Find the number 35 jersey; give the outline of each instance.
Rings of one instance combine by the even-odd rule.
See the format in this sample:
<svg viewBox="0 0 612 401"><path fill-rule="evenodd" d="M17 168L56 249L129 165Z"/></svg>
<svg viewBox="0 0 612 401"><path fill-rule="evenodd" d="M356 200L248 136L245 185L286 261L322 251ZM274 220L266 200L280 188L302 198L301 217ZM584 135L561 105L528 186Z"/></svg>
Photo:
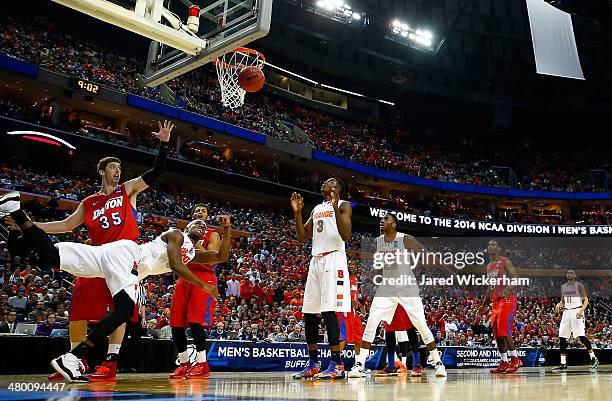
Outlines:
<svg viewBox="0 0 612 401"><path fill-rule="evenodd" d="M85 212L85 224L88 230L92 245L96 246L119 240L130 240L138 242L139 231L136 219L136 211L132 206L124 186L125 185L121 185L108 195L97 193L86 198L82 201Z"/></svg>
<svg viewBox="0 0 612 401"><path fill-rule="evenodd" d="M311 216L313 225L312 244L312 255L314 256L323 254L328 252L339 251L345 252L345 243L339 233L336 221L335 212L331 202L324 202L314 207ZM346 201L339 200L339 206Z"/></svg>

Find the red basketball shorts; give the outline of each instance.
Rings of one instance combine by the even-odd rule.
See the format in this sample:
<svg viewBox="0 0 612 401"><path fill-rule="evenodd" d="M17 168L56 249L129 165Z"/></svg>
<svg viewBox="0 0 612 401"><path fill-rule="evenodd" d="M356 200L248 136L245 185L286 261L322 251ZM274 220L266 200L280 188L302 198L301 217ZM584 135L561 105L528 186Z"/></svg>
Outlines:
<svg viewBox="0 0 612 401"><path fill-rule="evenodd" d="M340 333L340 340L349 343L353 344L357 343L361 343L364 329L361 319L357 313L351 312L345 313L341 312L337 312L337 316L339 325Z"/></svg>
<svg viewBox="0 0 612 401"><path fill-rule="evenodd" d="M410 319L405 310L401 305L397 305L392 321L389 325L385 322L385 332L391 332L408 330L414 327Z"/></svg>
<svg viewBox="0 0 612 401"><path fill-rule="evenodd" d="M98 321L104 318L110 311L114 310L114 303L111 294L104 278L90 278L78 277L72 292L69 315L69 321ZM135 304L134 312L130 320L133 322L139 322L139 305Z"/></svg>
<svg viewBox="0 0 612 401"><path fill-rule="evenodd" d="M503 337L512 335L512 329L514 322L514 318L516 313L517 299L516 295L508 297L502 297L494 301L493 302L491 321L491 324L495 338Z"/></svg>
<svg viewBox="0 0 612 401"><path fill-rule="evenodd" d="M170 314L170 325L173 327L182 327L187 328L190 323L197 323L206 326L210 326L213 316L213 312L216 305L216 299L198 287L182 279L178 279L172 299ZM209 284L216 286L216 276L210 272L205 272L193 271L200 279Z"/></svg>

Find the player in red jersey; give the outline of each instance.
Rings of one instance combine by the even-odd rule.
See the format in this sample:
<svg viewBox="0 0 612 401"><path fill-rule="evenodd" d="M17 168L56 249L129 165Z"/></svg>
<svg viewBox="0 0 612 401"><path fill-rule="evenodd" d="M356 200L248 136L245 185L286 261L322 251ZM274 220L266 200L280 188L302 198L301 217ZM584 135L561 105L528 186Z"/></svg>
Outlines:
<svg viewBox="0 0 612 401"><path fill-rule="evenodd" d="M87 227L92 245L100 245L123 239L137 241L139 235L138 226L135 218L137 195L155 182L164 171L169 148L170 135L174 126L170 121L159 122L159 131L152 134L160 140L159 151L152 169L147 171L143 175L119 185L121 174L121 161L114 157L103 157L96 166L101 179L101 188L99 192L84 199L73 213L64 220L35 224L48 234L70 232L82 224ZM86 339L88 321L101 321L113 307L113 300L104 278L81 278L76 280L71 302L69 331L72 349ZM115 381L118 355L125 332L125 323L109 336L108 354L105 360L89 378L93 381ZM62 376L56 373L48 377L52 380L61 380ZM137 307L134 316L137 320Z"/></svg>
<svg viewBox="0 0 612 401"><path fill-rule="evenodd" d="M359 295L358 282L359 267L357 259L350 259L348 263L351 301L351 311L346 313L341 312L337 312L340 334L340 346L342 351L346 344L354 344L354 348L355 356L360 352L363 331L364 327L360 316L358 312L365 315L365 309L358 299Z"/></svg>
<svg viewBox="0 0 612 401"><path fill-rule="evenodd" d="M490 261L487 267L487 279L497 281L490 285L485 296L483 304L485 304L489 294L492 301L491 325L501 357L501 361L498 367L491 370L491 373L513 373L517 371L519 367L523 365L521 360L518 358L515 346L512 336L512 330L516 313L517 300L516 289L516 285L511 285L507 281L517 278L517 273L511 262L508 258L501 256L501 248L497 241L491 240L488 244L488 252L490 256ZM484 305L481 310L482 313Z"/></svg>
<svg viewBox="0 0 612 401"><path fill-rule="evenodd" d="M407 369L405 364L409 349L412 349L413 359L413 369L410 376L422 376L422 368L420 364L420 355L417 331L402 305L397 305L391 324L384 322L385 334L385 340L387 356L387 366L376 374L380 376L391 376L400 373L406 373ZM403 360L395 360L396 352L398 348Z"/></svg>
<svg viewBox="0 0 612 401"><path fill-rule="evenodd" d="M170 314L170 325L172 329L172 338L177 348L180 364L170 376L171 379L197 379L209 377L210 372L206 356L206 334L205 327L210 327L213 312L217 302L215 298L195 285L182 279L178 279L172 299ZM195 247L203 251L214 254L222 262L227 261L230 253L221 249L221 236L214 230L207 228L202 239ZM215 265L196 263L192 262L186 265L190 270L204 282L216 287L217 281L214 271ZM197 353L196 362L192 367L187 352L187 338L185 332L186 327L191 328ZM193 207L191 218L207 221L209 217L207 205L199 204ZM232 235L227 232L223 235Z"/></svg>

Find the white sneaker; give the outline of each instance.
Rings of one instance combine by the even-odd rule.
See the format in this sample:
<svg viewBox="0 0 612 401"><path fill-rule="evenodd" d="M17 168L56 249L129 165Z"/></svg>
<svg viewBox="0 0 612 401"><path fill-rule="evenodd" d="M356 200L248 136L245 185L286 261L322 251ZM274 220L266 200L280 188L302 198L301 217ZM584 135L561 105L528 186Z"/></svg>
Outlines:
<svg viewBox="0 0 612 401"><path fill-rule="evenodd" d="M435 376L438 377L446 377L447 375L447 371L446 373L445 367L442 362L437 362L435 366Z"/></svg>
<svg viewBox="0 0 612 401"><path fill-rule="evenodd" d="M0 218L4 217L8 215L13 212L20 210L20 196L19 192L10 192L0 197Z"/></svg>
<svg viewBox="0 0 612 401"><path fill-rule="evenodd" d="M359 362L356 362L348 374L348 378L361 378L366 377L366 373L365 373L363 364Z"/></svg>
<svg viewBox="0 0 612 401"><path fill-rule="evenodd" d="M69 382L89 382L89 378L82 375L82 367L83 365L80 359L77 358L73 353L67 353L51 361L51 366L59 373Z"/></svg>

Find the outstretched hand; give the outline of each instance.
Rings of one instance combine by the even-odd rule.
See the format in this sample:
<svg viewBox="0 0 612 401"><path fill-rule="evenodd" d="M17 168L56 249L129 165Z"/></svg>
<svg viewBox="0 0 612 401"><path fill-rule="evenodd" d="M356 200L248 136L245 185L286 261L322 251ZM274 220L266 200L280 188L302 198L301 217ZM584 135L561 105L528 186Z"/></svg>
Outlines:
<svg viewBox="0 0 612 401"><path fill-rule="evenodd" d="M162 142L169 142L171 132L175 126L171 121L165 120L164 120L163 124L159 121L158 120L159 130L158 132L152 132L152 134Z"/></svg>
<svg viewBox="0 0 612 401"><path fill-rule="evenodd" d="M294 192L291 197L291 201L290 201L292 209L295 212L301 212L304 206L304 202L302 197L299 193Z"/></svg>

